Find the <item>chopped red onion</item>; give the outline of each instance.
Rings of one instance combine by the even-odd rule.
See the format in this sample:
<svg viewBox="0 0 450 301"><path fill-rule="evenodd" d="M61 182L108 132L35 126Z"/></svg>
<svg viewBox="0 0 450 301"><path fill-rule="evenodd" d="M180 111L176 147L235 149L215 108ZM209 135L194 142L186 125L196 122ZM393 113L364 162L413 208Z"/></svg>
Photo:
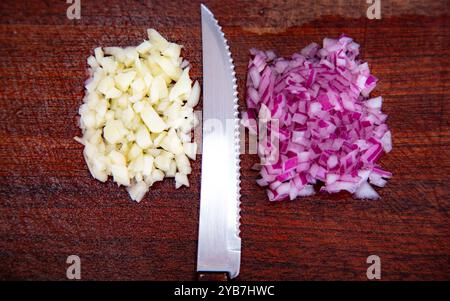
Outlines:
<svg viewBox="0 0 450 301"><path fill-rule="evenodd" d="M383 153L392 151L391 132L386 124L387 115L381 113L382 97L369 98L369 94L376 86L377 78L371 75L368 64L358 59L359 45L350 38L343 35L338 39L324 38L322 49L317 43L310 44L289 59L278 58L273 51L260 51L252 48L247 81L247 111L242 113L242 121L252 134L259 134L258 152L261 159L260 178L256 183L266 187L269 200L276 201L315 194L313 184L322 183L320 191L334 193L344 190L361 199L378 199L379 195L368 182L380 187L386 186L386 178L390 178L393 174L382 169L377 163ZM266 130L265 134L261 134L262 121Z"/></svg>

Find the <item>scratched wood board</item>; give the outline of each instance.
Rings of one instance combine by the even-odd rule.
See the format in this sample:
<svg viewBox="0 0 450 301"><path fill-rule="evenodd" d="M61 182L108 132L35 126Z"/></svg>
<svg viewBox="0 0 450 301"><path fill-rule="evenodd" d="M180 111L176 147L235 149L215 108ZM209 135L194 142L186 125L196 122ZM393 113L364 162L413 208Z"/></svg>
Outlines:
<svg viewBox="0 0 450 301"><path fill-rule="evenodd" d="M91 178L83 160L82 146L72 139L81 134L77 124L77 112L83 97L83 84L87 76L86 59L97 46L123 46L136 45L146 38L146 29L153 26L169 39L185 46L183 54L193 65L191 75L202 82L200 11L198 1L81 1L81 19L72 21L66 17L66 1L0 1L0 171L0 279L66 280L66 258L73 253L81 258L83 280L195 280L201 156L194 163L189 188L174 189L173 178L155 184L140 204L132 202L125 191L110 181L101 183ZM375 254L382 258L382 280L450 280L449 241L450 130L449 126L450 64L450 15L447 1L381 1L381 20L367 19L367 1L204 1L214 13L222 26L230 45L237 72L241 110L245 109L245 80L250 48L273 49L278 55L289 56L311 42L321 43L323 38L347 34L361 44L363 58L380 81L372 95L384 97L383 109L389 116L388 122L393 134L394 150L382 158L381 165L395 174L384 189L377 189L383 199L376 201L354 200L349 194L319 195L293 201L269 203L263 189L256 185L257 173L249 168L258 160L257 155L241 155L242 185L241 211L242 262L239 280L366 280L367 256Z"/></svg>

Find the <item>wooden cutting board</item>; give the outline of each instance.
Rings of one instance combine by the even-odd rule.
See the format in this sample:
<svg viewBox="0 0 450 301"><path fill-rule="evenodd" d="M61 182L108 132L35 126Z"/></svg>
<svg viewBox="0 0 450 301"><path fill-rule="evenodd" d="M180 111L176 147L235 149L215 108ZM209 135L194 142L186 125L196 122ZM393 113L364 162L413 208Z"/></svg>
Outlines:
<svg viewBox="0 0 450 301"><path fill-rule="evenodd" d="M67 257L73 253L81 258L82 279L195 280L201 156L193 165L190 188L174 189L174 181L169 179L155 185L140 204L131 202L125 190L110 182L104 184L92 179L82 158L82 146L72 139L81 133L77 125L77 111L83 97L83 83L86 78L86 59L96 46L136 45L145 38L147 28L154 27L171 40L184 45L184 56L193 64L192 75L201 82L202 75L199 1L81 1L81 20L69 20L66 15L67 4L63 1L18 1L2 0L0 4L0 215L0 279L66 279ZM236 65L242 109L245 109L244 90L250 48L273 49L280 55L287 56L313 41L320 43L324 37L336 37L342 33L348 34L361 44L363 58L380 81L373 95L384 96L383 110L389 115L388 123L393 133L394 150L382 158L382 166L394 173L386 188L378 190L382 198L378 201L353 200L349 194L321 195L293 201L270 203L262 189L255 184L257 173L249 169L257 160L256 155L242 155L242 253L241 280L366 280L367 256L375 254L381 257L382 280L450 280L449 198L450 98L450 15L447 1L381 1L381 20L369 20L366 15L368 4L364 1L255 1L204 1L216 15L228 39Z"/></svg>

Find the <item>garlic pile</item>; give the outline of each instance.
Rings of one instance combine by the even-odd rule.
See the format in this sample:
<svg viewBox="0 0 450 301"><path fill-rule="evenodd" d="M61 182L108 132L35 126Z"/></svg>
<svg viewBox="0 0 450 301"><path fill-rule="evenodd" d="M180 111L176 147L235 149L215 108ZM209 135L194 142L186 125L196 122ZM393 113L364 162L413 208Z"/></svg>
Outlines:
<svg viewBox="0 0 450 301"><path fill-rule="evenodd" d="M85 98L79 110L80 121L83 137L75 139L84 145L84 156L92 177L105 182L110 174L117 184L127 186L130 197L139 203L152 184L167 177L174 177L176 189L183 185L189 186L187 175L191 173L190 159L196 160L197 144L191 140L191 131L198 124L198 120L194 114L193 109L198 103L200 95L200 84L196 81L193 85L189 75L188 65L180 55L182 46L168 41L153 29L148 29L149 38L136 47L99 47L95 49L95 55L88 58L90 76L85 85Z"/></svg>

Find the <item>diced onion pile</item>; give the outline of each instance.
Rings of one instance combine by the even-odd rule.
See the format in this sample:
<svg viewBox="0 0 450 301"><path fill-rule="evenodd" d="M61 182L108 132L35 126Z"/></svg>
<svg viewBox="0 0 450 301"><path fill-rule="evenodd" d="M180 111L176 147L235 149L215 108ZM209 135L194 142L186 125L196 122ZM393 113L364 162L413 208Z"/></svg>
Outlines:
<svg viewBox="0 0 450 301"><path fill-rule="evenodd" d="M187 175L191 173L190 159L196 160L197 143L192 142L191 131L199 123L193 111L199 100L200 86L197 80L193 85L189 75L189 63L180 56L182 46L168 41L153 29L148 29L148 39L136 47L108 47L95 49L95 55L88 58L90 78L86 81L84 102L79 109L80 121L83 137L76 140L84 145L84 156L88 167L93 177L105 183L110 174L117 184L127 186L130 197L139 203L154 182L162 180L166 177L174 177L176 189L182 185L189 186Z"/></svg>
<svg viewBox="0 0 450 301"><path fill-rule="evenodd" d="M269 199L275 201L315 194L314 185L321 186L320 191L335 193L345 189L359 199L376 199L380 197L368 182L382 188L393 174L382 169L377 163L383 152L389 153L392 149L391 134L385 122L388 116L381 112L382 97L367 98L376 85L377 78L370 74L368 64L357 59L360 46L348 37L342 36L338 39L324 38L322 49L317 43L310 44L299 53L292 55L291 59L277 58L272 51L265 52L252 49L247 81L247 111L242 114L242 121L252 134L260 135L258 145L258 153L261 159L259 185L266 186ZM261 135L260 130L263 123L268 135ZM270 158L279 158L268 164Z"/></svg>

